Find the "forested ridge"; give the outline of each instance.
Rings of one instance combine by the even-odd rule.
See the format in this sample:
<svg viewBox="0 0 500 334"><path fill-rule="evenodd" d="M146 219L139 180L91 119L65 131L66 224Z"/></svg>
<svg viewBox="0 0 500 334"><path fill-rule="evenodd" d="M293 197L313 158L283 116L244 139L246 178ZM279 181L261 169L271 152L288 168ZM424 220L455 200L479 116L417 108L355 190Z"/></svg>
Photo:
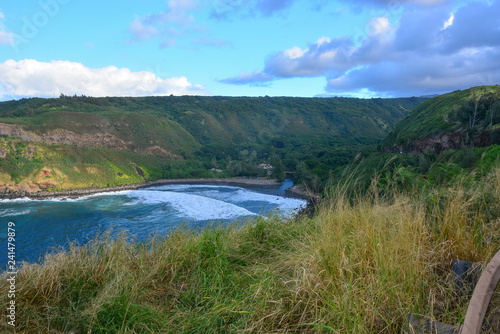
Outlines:
<svg viewBox="0 0 500 334"><path fill-rule="evenodd" d="M328 178L330 172L350 163L357 153L377 144L397 123L421 102L424 98L370 99L341 98L242 97L167 96L163 97L112 97L62 96L54 99L32 98L0 103L0 116L1 152L0 169L3 184L23 184L28 187L39 181L40 173L46 169L41 185L53 189L94 185L103 186L130 183L160 178L243 176L266 176L267 171L257 166L263 163L274 165L274 177L283 177L285 171L300 171L318 185Z"/></svg>

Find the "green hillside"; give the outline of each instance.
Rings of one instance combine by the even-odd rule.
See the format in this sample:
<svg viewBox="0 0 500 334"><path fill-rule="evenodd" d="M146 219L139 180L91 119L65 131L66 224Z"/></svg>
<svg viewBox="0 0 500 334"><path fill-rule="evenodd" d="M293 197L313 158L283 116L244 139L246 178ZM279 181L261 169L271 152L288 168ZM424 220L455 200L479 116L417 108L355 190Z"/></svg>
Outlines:
<svg viewBox="0 0 500 334"><path fill-rule="evenodd" d="M29 333L181 333L235 333L400 333L409 327L406 321L409 314L459 327L464 321L470 299L469 282L460 290L451 262L457 259L480 263L484 268L500 247L500 144L472 148L474 138L492 134L498 127L492 112L489 126L482 110L496 111L495 88L483 87L433 98L411 113L382 144L392 144L412 125L421 130L416 134L407 134L408 141L434 136L435 143L445 134L466 132L470 141L459 149L425 150L421 153L381 153L362 145L377 142L378 135L367 135L371 131L388 131L390 117L376 124L377 106L395 112L419 100L281 99L281 107L291 109L277 109L278 119L265 114L273 111L260 105L275 99L220 98L245 107L230 109L219 116L206 104L219 98L188 98L161 111L132 109L126 112L110 102L144 101L149 99L95 99L111 103L106 109L91 111L90 104L71 97L74 106L81 102L82 111L48 110L61 100L33 100L45 102L29 116L15 114L24 108L18 108L0 122L0 130L12 133L2 138L3 174L12 175L16 163L18 176L40 172L39 165L52 174L41 173L41 178L67 177L72 182L130 182L176 171L194 175L224 161L227 174L267 159L275 165L280 158L285 165L297 157L296 179L308 180L324 166L341 169L341 163L328 165L325 161L362 151L362 161L345 169L341 178L331 178L315 211L290 218L270 216L231 226L214 226L198 232L182 227L166 236L156 235L141 243L126 234L113 238L106 233L84 245L71 244L68 250L56 250L44 256L43 263L25 263L16 275L16 330ZM482 333L498 333L500 321L500 290L496 287L483 323ZM4 273L0 285L0 307L4 309L0 330L11 328L8 315L11 298L10 273ZM376 125L362 134L355 115ZM51 144L45 141L66 141L68 134L71 130L76 139L73 144ZM292 110L291 106L309 100L316 108ZM174 138L185 138L189 145L180 139L178 146L164 144ZM291 122L306 114L310 115L295 127ZM320 109L336 102L344 108ZM469 98L473 92L485 92L476 100ZM31 141L14 139L18 136L31 137ZM328 116L343 120L327 122ZM333 130L350 131L340 135Z"/></svg>
<svg viewBox="0 0 500 334"><path fill-rule="evenodd" d="M21 186L31 190L41 186L52 189L123 184L158 178L233 176L264 176L265 171L256 167L261 163L273 163L280 166L280 175L285 170L295 170L299 162L305 163L310 171L320 178L326 179L330 170L349 163L363 145L377 144L396 124L423 100L422 98L376 99L335 98L243 97L120 97L95 98L83 96L63 97L52 99L33 98L0 103L0 182L5 185Z"/></svg>
<svg viewBox="0 0 500 334"><path fill-rule="evenodd" d="M410 189L417 189L423 192L426 188L447 185L458 177L471 178L485 176L500 160L500 86L480 86L461 91L457 91L428 99L421 104L395 126L393 130L379 143L379 150L363 152L362 159L355 172L358 192L363 192L372 186L373 176L377 177L378 186L388 186L403 191Z"/></svg>
<svg viewBox="0 0 500 334"><path fill-rule="evenodd" d="M458 149L463 145L481 147L488 146L492 144L500 144L500 85L475 87L461 91L457 91L432 98L424 102L399 123L381 143L380 147L386 151L406 151L419 153L428 148L438 151L449 149Z"/></svg>

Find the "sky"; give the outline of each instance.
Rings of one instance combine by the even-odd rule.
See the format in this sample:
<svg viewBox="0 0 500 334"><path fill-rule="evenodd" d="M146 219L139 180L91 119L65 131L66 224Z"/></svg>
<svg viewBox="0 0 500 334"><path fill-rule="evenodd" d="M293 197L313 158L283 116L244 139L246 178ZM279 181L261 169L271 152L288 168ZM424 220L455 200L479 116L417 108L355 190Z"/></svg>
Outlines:
<svg viewBox="0 0 500 334"><path fill-rule="evenodd" d="M31 97L57 97L61 95L116 96L189 95L326 97L331 96L364 97L400 97L439 94L480 85L495 85L500 83L500 0L486 1L448 0L295 0L120 0L25 0L0 2L0 101Z"/></svg>

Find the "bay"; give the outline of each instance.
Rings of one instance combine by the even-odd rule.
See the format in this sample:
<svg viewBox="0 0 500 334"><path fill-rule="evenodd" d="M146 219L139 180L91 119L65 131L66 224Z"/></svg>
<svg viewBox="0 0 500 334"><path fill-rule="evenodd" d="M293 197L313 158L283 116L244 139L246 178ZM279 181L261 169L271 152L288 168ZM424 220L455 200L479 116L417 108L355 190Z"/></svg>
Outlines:
<svg viewBox="0 0 500 334"><path fill-rule="evenodd" d="M82 245L105 232L110 232L112 237L124 230L137 241L142 241L156 234L165 235L183 224L192 229L201 229L214 224L236 224L273 212L282 215L288 216L306 206L306 200L284 197L284 190L294 184L290 180L286 180L280 187L261 186L243 188L234 186L206 185L167 185L135 190L96 194L76 199L52 199L40 200L20 199L0 201L0 244L5 249L1 251L0 268L5 270L7 262L7 224L12 221L15 225L15 253L16 261L40 262L44 255L48 252L67 247L72 241Z"/></svg>

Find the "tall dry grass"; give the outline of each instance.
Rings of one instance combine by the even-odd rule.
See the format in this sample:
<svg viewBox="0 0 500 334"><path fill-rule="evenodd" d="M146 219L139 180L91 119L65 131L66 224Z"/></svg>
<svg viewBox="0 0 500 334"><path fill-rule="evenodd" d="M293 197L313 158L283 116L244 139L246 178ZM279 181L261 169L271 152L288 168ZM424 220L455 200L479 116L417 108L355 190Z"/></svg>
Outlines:
<svg viewBox="0 0 500 334"><path fill-rule="evenodd" d="M318 233L312 236L310 250L314 255L320 278L323 282L322 295L326 304L324 321L335 332L376 333L398 333L405 316L408 312L426 315L456 326L463 320L469 296L458 296L454 288L451 270L451 260L459 259L486 263L500 248L500 222L498 216L500 209L500 169L497 169L480 182L473 182L467 177L446 188L429 189L420 194L411 195L389 191L381 200L375 188L366 194L353 198L346 195L347 189L342 185L330 190L329 200L323 202L317 214Z"/></svg>
<svg viewBox="0 0 500 334"><path fill-rule="evenodd" d="M455 293L449 261L456 258L486 263L500 247L500 168L479 183L466 178L447 188L428 189L421 193L386 192L382 197L376 188L364 195L348 194L349 187L333 187L312 218L300 217L293 220L285 220L276 216L249 222L240 227L213 227L198 234L185 228L173 232L167 237L156 236L144 243L130 242L125 235L112 239L105 235L86 246L72 246L68 251L47 255L42 264L26 264L19 272L17 282L17 333L191 333L399 333L407 312L431 316L437 320L456 325L463 321L468 299ZM6 310L8 285L3 276L0 280L0 306ZM11 329L3 315L0 319L0 329L7 332Z"/></svg>

